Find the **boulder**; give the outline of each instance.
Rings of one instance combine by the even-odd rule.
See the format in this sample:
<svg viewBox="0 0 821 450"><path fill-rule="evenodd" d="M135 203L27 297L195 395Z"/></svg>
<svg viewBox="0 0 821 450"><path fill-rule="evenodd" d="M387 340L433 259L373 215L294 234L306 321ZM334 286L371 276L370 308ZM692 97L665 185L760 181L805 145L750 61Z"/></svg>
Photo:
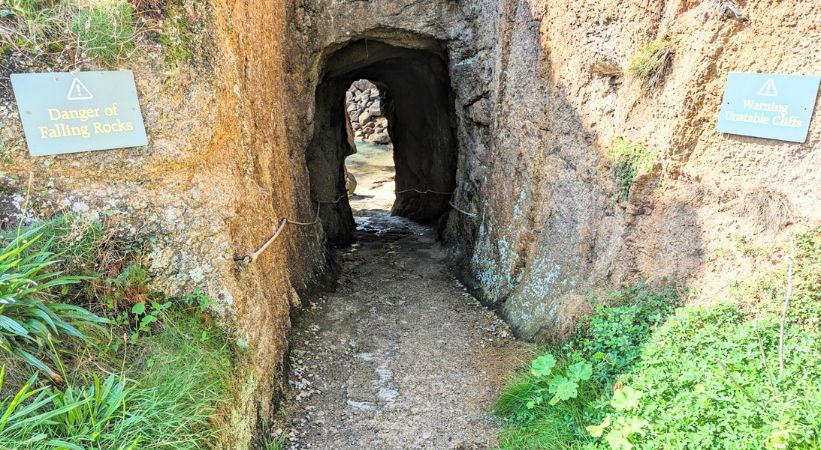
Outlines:
<svg viewBox="0 0 821 450"><path fill-rule="evenodd" d="M366 110L359 115L357 120L361 123L365 123L371 118L373 114L370 110Z"/></svg>
<svg viewBox="0 0 821 450"><path fill-rule="evenodd" d="M391 142L390 137L386 130L381 131L383 132L375 133L370 137L370 141L376 144L388 144Z"/></svg>
<svg viewBox="0 0 821 450"><path fill-rule="evenodd" d="M371 82L365 79L361 79L356 81L351 85L355 88L360 91L366 91L370 89L373 85Z"/></svg>

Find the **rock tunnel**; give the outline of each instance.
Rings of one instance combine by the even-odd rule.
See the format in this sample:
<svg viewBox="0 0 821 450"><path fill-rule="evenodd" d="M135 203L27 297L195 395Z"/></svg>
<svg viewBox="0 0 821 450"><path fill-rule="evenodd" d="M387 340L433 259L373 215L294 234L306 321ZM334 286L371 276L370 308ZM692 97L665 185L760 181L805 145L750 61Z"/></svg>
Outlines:
<svg viewBox="0 0 821 450"><path fill-rule="evenodd" d="M394 305L425 283L412 276L456 276L465 289L508 322L518 337L558 343L573 333L580 318L592 311L597 290L646 280L651 283L681 282L696 305L735 296L737 283L752 279L765 261L756 249L790 243L801 226L821 224L818 196L821 133L816 114L803 144L718 133L715 127L730 72L805 74L820 62L807 45L818 32L819 9L811 2L742 1L744 20L708 2L659 1L651 5L531 0L400 0L184 1L169 2L121 1L117 5L163 4L174 10L140 13L134 51L122 51L118 64L91 64L73 39L28 56L19 45L5 46L0 76L0 226L17 229L3 214L45 219L62 212L109 224L116 237L147 244L139 259L153 279L151 287L175 299L200 291L213 301L207 310L228 333L239 359L227 439L243 450L276 408L288 381L289 332L318 297L342 284L392 273L409 280L384 297ZM29 155L9 73L106 70L132 70L149 144L142 147L46 156ZM345 90L359 78L377 84L392 146L396 196L391 213L439 228L448 267L408 262L416 251L396 251L398 260L355 257L379 268L340 278L337 255L369 245L364 238L354 246L355 213L345 193L344 161L354 149L345 106ZM629 69L635 58L660 42L669 42L672 58L661 82L650 88ZM621 178L614 150L619 143L646 150L655 162L632 181ZM449 282L442 295L423 298L445 301L464 298ZM3 27L27 23L4 8ZM394 243L381 235L372 246L388 251ZM450 348L467 340L454 339L432 347ZM419 339L440 338L432 331Z"/></svg>
<svg viewBox="0 0 821 450"><path fill-rule="evenodd" d="M450 84L447 60L443 49L434 43L427 43L420 48L401 47L377 41L363 39L348 44L334 51L326 58L316 91L312 137L307 150L306 161L310 179L312 201L320 202L319 215L329 243L335 246L350 243L355 226L350 205L345 194L344 159L355 151L352 131L345 107L345 92L354 80L366 78L378 86L390 137L394 147L396 199L391 213L423 223L432 223L442 220L449 207L449 193L454 189L457 158L457 147L454 134L453 96Z"/></svg>

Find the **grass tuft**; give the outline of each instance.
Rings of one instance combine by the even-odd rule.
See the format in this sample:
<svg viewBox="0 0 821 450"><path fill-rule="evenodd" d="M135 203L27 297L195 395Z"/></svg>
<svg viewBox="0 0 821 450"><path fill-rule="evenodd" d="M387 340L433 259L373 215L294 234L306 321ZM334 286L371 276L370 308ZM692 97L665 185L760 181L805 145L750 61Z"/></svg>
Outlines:
<svg viewBox="0 0 821 450"><path fill-rule="evenodd" d="M70 30L77 38L85 54L96 61L105 64L114 64L128 51L134 48L134 25L131 5L121 0L99 0L90 4L88 8L80 9L71 23Z"/></svg>
<svg viewBox="0 0 821 450"><path fill-rule="evenodd" d="M672 58L672 49L670 41L666 40L660 40L644 45L631 60L628 68L628 72L639 79L643 80L644 87L648 90L660 83L670 66Z"/></svg>

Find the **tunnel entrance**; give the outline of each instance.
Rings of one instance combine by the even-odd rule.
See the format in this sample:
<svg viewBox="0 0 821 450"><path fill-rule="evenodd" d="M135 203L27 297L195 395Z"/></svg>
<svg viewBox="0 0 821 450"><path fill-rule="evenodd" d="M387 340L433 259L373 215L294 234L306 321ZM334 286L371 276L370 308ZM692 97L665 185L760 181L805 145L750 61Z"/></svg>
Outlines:
<svg viewBox="0 0 821 450"><path fill-rule="evenodd" d="M391 210L395 200L395 172L392 143L388 131L388 119L384 116L379 88L367 79L361 79L353 82L346 93L346 111L354 135L355 154L348 156L345 161L346 190L354 216L362 216Z"/></svg>
<svg viewBox="0 0 821 450"><path fill-rule="evenodd" d="M415 48L408 48L370 40L353 42L334 52L326 59L316 91L313 136L308 148L306 161L310 176L312 200L320 202L320 219L329 242L333 245L347 245L352 241L355 225L350 202L346 192L345 159L356 152L356 133L349 119L346 93L353 83L365 79L373 83L379 94L380 110L386 121L387 137L393 148L395 200L390 213L422 223L433 223L441 220L449 210L450 193L454 189L457 158L457 148L453 128L453 101L445 52L436 42L415 43Z"/></svg>

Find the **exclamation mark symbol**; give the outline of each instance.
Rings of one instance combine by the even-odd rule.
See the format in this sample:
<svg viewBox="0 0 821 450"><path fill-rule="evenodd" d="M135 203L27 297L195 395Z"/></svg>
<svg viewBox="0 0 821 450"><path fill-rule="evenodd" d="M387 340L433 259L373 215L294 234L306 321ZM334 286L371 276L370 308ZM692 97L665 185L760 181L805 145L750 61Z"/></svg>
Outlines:
<svg viewBox="0 0 821 450"><path fill-rule="evenodd" d="M68 100L86 100L93 99L93 96L89 90L78 78L74 78L70 87L67 97Z"/></svg>

